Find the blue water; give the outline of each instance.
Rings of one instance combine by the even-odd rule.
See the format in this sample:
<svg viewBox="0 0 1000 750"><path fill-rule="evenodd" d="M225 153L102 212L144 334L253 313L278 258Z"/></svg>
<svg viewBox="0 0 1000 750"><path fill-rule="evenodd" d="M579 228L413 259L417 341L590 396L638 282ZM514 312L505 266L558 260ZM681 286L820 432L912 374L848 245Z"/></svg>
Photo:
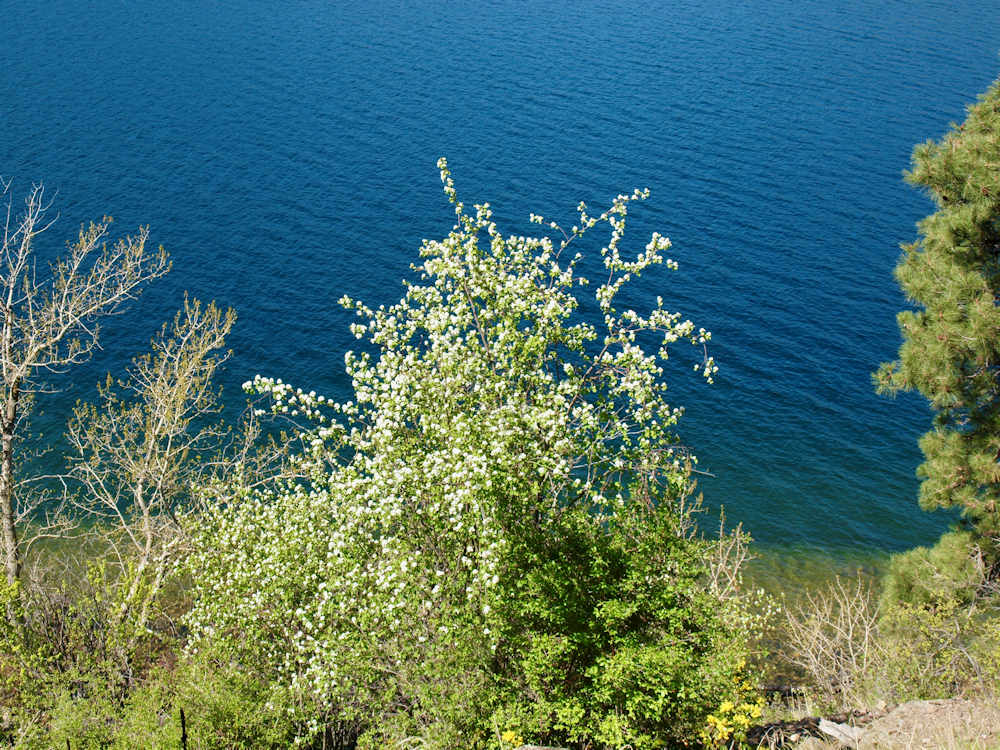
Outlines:
<svg viewBox="0 0 1000 750"><path fill-rule="evenodd" d="M636 215L631 240L638 249L653 228L671 236L680 272L647 276L633 298L638 305L657 295L715 333L713 351L722 369L714 388L695 383L685 359L670 376L678 401L689 407L680 432L701 458L701 491L769 547L821 547L831 550L896 550L935 539L948 519L915 511L917 438L930 422L920 398L881 399L872 392L869 373L899 347L894 315L905 304L890 272L930 202L900 181L913 144L941 134L1000 71L1000 15L995 0L742 0L654 3L487 0L402 2L58 0L29 4L0 0L0 171L21 195L33 180L44 181L61 215L42 249L54 253L82 221L112 213L121 232L145 223L174 257L175 268L122 317L106 325L105 349L93 362L58 381L69 390L47 400L39 425L52 438L76 398L89 398L102 371L121 369L180 303L184 292L235 307L240 315L224 382L229 403L240 403L239 383L258 371L343 397L343 353L354 343L336 300L345 293L376 303L397 299L421 238L442 236L453 222L433 165L447 155L466 201L491 200L507 232L527 233L529 210L569 221L581 198L597 208L619 192L648 185L653 197Z"/></svg>

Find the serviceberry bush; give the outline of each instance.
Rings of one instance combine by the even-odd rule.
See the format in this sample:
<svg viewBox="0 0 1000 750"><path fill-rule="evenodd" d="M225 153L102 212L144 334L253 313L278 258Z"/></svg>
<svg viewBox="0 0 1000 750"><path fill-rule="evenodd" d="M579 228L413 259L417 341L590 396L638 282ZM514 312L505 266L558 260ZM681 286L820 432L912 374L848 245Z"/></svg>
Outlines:
<svg viewBox="0 0 1000 750"><path fill-rule="evenodd" d="M552 229L557 238L501 235L487 203L468 208L460 201L444 159L440 178L458 221L444 240L423 242L414 280L398 303L374 309L346 297L341 303L357 313L353 333L367 342L366 351L345 356L354 398L341 404L263 376L246 384L248 390L272 395L273 411L301 421L297 479L269 492L251 492L190 519L196 550L187 563L196 590L189 617L192 648L227 649L233 661L271 687L266 709L292 718L302 747L338 737L372 748L419 741L427 748L505 747L505 738L593 747L649 748L692 743L745 675L748 617L737 589L710 585L712 548L694 529L690 455L673 431L683 409L668 402L663 368L675 343L695 344L694 368L710 383L718 368L704 348L711 334L657 302L648 314L620 307L622 287L656 265L677 268L664 254L671 242L657 233L634 258L622 249L629 209L649 191L617 196L608 210L593 216L582 202L571 230L533 214L530 221ZM611 236L600 250L603 274L593 285L579 273L581 237L606 224ZM581 315L582 294L593 294L597 314Z"/></svg>

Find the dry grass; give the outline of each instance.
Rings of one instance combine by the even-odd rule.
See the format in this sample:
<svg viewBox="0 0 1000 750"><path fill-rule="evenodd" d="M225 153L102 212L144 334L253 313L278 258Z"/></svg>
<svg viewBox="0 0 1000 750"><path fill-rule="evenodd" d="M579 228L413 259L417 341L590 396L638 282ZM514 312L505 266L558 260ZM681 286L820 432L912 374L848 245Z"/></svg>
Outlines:
<svg viewBox="0 0 1000 750"><path fill-rule="evenodd" d="M905 704L868 726L855 750L1000 750L1000 705L991 700L972 701L961 699L918 701ZM845 747L837 741L808 738L793 746L798 750L832 750Z"/></svg>
<svg viewBox="0 0 1000 750"><path fill-rule="evenodd" d="M943 748L993 750L1000 747L1000 707L994 702L976 702L960 699L934 701L923 701L904 704L888 715L873 723L867 730L860 747L873 750L928 750L932 748Z"/></svg>

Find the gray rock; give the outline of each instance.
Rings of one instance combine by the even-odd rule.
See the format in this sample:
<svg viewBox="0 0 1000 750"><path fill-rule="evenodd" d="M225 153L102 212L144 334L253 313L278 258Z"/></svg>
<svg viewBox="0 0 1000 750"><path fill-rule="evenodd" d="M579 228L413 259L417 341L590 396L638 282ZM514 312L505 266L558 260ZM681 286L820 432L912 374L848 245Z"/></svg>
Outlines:
<svg viewBox="0 0 1000 750"><path fill-rule="evenodd" d="M820 719L819 724L820 731L845 745L852 746L857 746L861 739L864 733L864 729L844 724L837 723L824 719Z"/></svg>

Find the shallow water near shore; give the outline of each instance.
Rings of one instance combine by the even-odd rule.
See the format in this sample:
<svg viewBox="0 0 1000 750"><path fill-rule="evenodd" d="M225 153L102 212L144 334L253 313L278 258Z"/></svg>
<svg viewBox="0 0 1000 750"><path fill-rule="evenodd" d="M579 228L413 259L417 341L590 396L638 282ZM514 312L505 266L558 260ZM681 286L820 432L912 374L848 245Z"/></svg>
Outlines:
<svg viewBox="0 0 1000 750"><path fill-rule="evenodd" d="M823 549L813 545L801 545L795 548L757 547L753 549L754 558L744 566L744 583L748 590L760 588L787 605L793 606L802 601L806 594L822 589L833 583L837 577L850 581L859 578L875 586L878 579L887 569L890 558L889 552L875 549Z"/></svg>
<svg viewBox="0 0 1000 750"><path fill-rule="evenodd" d="M0 170L20 196L32 180L45 181L61 217L42 243L51 255L88 219L111 213L122 232L144 223L173 256L176 267L121 318L107 322L101 356L57 382L68 390L47 400L37 424L47 440L58 439L73 401L91 397L103 371L119 371L181 303L184 292L235 307L240 316L225 382L227 402L235 413L244 399L237 385L258 372L346 399L343 354L355 344L336 300L345 293L375 304L397 300L421 239L445 235L453 219L437 184L436 158L447 156L465 201L491 200L504 232L529 233L529 210L569 223L579 199L598 209L620 191L649 186L653 197L634 213L630 248L641 249L654 229L671 236L680 271L645 275L626 301L641 309L657 296L715 333L712 351L722 369L713 388L695 382L689 363L702 353L679 349L669 376L677 402L689 407L679 432L701 459L700 491L756 537L775 576L876 562L888 552L932 542L950 520L916 509L917 436L930 426L929 412L917 396L883 400L873 393L869 374L900 344L894 316L905 304L892 276L900 245L932 204L900 181L913 144L942 134L999 72L1000 17L993 2L764 0L671 3L646 7L610 0L565 3L473 0L466 2L195 2L53 0L35 8L6 8L0 26Z"/></svg>

